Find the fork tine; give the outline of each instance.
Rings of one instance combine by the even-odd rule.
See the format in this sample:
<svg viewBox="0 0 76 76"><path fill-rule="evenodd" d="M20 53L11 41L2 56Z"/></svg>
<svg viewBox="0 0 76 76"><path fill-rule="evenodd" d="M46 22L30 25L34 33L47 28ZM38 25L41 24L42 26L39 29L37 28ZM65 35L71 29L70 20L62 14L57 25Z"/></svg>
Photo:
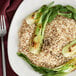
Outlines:
<svg viewBox="0 0 76 76"><path fill-rule="evenodd" d="M0 27L0 33L1 31L1 26ZM1 25L1 22L0 24Z"/></svg>
<svg viewBox="0 0 76 76"><path fill-rule="evenodd" d="M6 27L5 18L3 14L3 20L4 28L6 31Z"/></svg>
<svg viewBox="0 0 76 76"><path fill-rule="evenodd" d="M1 14L1 28L3 31L3 18Z"/></svg>

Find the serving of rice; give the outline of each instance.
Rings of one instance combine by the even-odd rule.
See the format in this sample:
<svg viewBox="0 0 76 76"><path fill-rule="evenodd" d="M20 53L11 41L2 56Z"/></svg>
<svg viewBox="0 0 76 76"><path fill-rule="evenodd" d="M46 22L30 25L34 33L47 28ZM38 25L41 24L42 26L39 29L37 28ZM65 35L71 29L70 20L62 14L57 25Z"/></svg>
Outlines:
<svg viewBox="0 0 76 76"><path fill-rule="evenodd" d="M62 52L62 48L67 44L75 39L76 39L76 21L72 19L69 19L65 17L61 16L57 16L53 21L46 26L44 38L43 44L40 54L36 54L36 55L31 53L30 50L30 42L34 32L35 28L35 24L30 25L28 24L27 23L25 19L24 20L22 25L20 29L18 35L19 33L19 52L24 53L32 62L33 63L37 65L38 66L46 67L49 68L53 68L57 66L61 65L70 59L70 58L67 57L67 58L63 56Z"/></svg>

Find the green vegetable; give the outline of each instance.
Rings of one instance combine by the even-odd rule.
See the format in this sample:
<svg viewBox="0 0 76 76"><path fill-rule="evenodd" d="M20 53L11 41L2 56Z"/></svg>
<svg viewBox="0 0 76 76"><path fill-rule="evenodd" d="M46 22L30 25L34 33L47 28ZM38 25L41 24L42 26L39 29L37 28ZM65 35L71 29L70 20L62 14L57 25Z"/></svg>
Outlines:
<svg viewBox="0 0 76 76"><path fill-rule="evenodd" d="M51 8L52 2L51 4L47 6L47 8L42 14L40 17L40 19L39 17L37 21L36 19L36 26L35 33L34 37L32 41L33 45L31 46L30 47L30 52L35 53L33 54L38 54L40 52L42 44L43 44L43 41L45 28L48 22L49 18L49 16L50 16L52 12Z"/></svg>
<svg viewBox="0 0 76 76"><path fill-rule="evenodd" d="M64 76L68 73L60 72L51 72L53 73L48 73L44 75L41 76Z"/></svg>
<svg viewBox="0 0 76 76"><path fill-rule="evenodd" d="M36 19L40 18L41 14L49 8L51 8L54 3L54 1L52 2L47 6L48 5L43 5L40 9L36 11L34 18Z"/></svg>
<svg viewBox="0 0 76 76"><path fill-rule="evenodd" d="M34 19L36 19L40 18L41 14L46 10L47 6L48 5L43 5L40 9L35 12Z"/></svg>
<svg viewBox="0 0 76 76"><path fill-rule="evenodd" d="M37 35L40 29L42 29L43 24L43 20L46 19L46 16L49 12L49 10L47 10L43 13L44 14L40 16L40 18L36 24L36 25L35 35ZM38 30L38 28L39 28L39 29Z"/></svg>
<svg viewBox="0 0 76 76"><path fill-rule="evenodd" d="M76 58L74 58L70 60L64 64L58 67L53 69L53 70L57 71L66 72L70 72L76 69Z"/></svg>
<svg viewBox="0 0 76 76"><path fill-rule="evenodd" d="M65 57L71 57L75 55L76 53L76 39L74 40L68 44L63 48L62 53Z"/></svg>
<svg viewBox="0 0 76 76"><path fill-rule="evenodd" d="M65 6L67 9L74 13L76 13L76 9L73 7L69 5Z"/></svg>
<svg viewBox="0 0 76 76"><path fill-rule="evenodd" d="M59 12L65 13L70 12L65 6L62 6L59 10Z"/></svg>
<svg viewBox="0 0 76 76"><path fill-rule="evenodd" d="M68 6L64 6L73 13L73 17L76 21L76 8L73 7L69 5L66 5Z"/></svg>
<svg viewBox="0 0 76 76"><path fill-rule="evenodd" d="M70 60L64 64L58 67L52 69L44 68L46 67L41 67L37 66L31 62L27 56L22 53L18 52L17 55L21 57L31 65L34 70L44 75L41 76L63 76L67 74L76 69L76 58L74 58Z"/></svg>
<svg viewBox="0 0 76 76"><path fill-rule="evenodd" d="M73 13L73 17L76 21L76 13Z"/></svg>
<svg viewBox="0 0 76 76"><path fill-rule="evenodd" d="M49 24L52 20L54 20L54 17L55 19L58 14L57 10L56 12L53 12L50 17L48 21Z"/></svg>
<svg viewBox="0 0 76 76"><path fill-rule="evenodd" d="M21 57L31 65L34 70L42 74L42 76L63 76L67 74L67 72L56 71L52 69L50 69L43 67L39 67L32 63L27 56L22 53L18 52L17 55Z"/></svg>
<svg viewBox="0 0 76 76"><path fill-rule="evenodd" d="M17 55L21 57L26 61L28 62L26 63L29 63L35 71L37 71L42 74L45 74L50 72L54 72L54 71L47 68L41 67L39 67L32 63L27 56L22 53L18 52Z"/></svg>
<svg viewBox="0 0 76 76"><path fill-rule="evenodd" d="M46 16L47 11L46 13L44 12L42 16L39 18L41 18L37 24L36 27L37 27L35 31L35 35L36 35L33 40L33 44L34 43L32 47L30 49L31 52L35 54L38 54L40 51L41 46L42 46L44 35L44 31L47 23L50 15L51 13L50 11L45 19L44 25L43 23L42 25L42 20L44 16L45 14ZM39 29L37 29L38 27ZM39 27L40 27L41 28L39 28Z"/></svg>
<svg viewBox="0 0 76 76"><path fill-rule="evenodd" d="M39 52L41 51L42 43L43 45L44 33L45 29L47 24L51 22L53 19L54 21L54 17L55 19L57 15L59 15L69 18L76 19L76 9L71 6L67 5L67 6L58 5L52 6L54 2L53 2L48 5L44 5L38 10L36 12L34 16L34 18L36 26L34 34L32 41L31 39L30 52L31 52L35 54L39 54Z"/></svg>
<svg viewBox="0 0 76 76"><path fill-rule="evenodd" d="M51 8L54 3L54 1L52 1L48 6L48 8Z"/></svg>
<svg viewBox="0 0 76 76"><path fill-rule="evenodd" d="M58 16L59 15L69 18L72 18L72 13L65 13L67 14L58 12Z"/></svg>
<svg viewBox="0 0 76 76"><path fill-rule="evenodd" d="M58 10L63 6L61 5L55 5L57 6L53 6L52 9L52 13L49 18L48 23L52 22L53 19L54 21L54 17L55 19L58 14Z"/></svg>

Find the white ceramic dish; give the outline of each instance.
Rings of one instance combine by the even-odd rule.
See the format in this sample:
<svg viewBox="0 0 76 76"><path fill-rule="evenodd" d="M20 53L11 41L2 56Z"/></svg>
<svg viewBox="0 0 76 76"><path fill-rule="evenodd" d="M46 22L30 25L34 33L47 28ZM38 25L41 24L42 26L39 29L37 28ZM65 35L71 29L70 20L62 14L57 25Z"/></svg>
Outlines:
<svg viewBox="0 0 76 76"><path fill-rule="evenodd" d="M67 5L68 4L73 6L76 7L76 0L26 0L24 1L23 1L17 10L13 18L10 29L8 39L8 55L9 61L11 66L14 71L15 72L20 76L41 76L41 75L33 70L29 65L30 64L28 64L19 57L18 57L16 53L17 53L18 49L18 31L22 23L22 20L28 15L39 8L41 5L50 3L51 1L55 1L55 4L60 4ZM76 71L73 72L67 76L76 76Z"/></svg>

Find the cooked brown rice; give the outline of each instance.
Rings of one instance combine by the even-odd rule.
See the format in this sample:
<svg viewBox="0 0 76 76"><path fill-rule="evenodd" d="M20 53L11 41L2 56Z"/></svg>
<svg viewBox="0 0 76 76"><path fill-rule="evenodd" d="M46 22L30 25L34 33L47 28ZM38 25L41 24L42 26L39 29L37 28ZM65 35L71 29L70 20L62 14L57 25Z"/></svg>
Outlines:
<svg viewBox="0 0 76 76"><path fill-rule="evenodd" d="M33 63L39 66L47 67L48 68L52 68L60 65L64 63L69 60L69 58L65 58L62 54L62 49L66 44L75 39L76 39L76 21L72 19L69 19L65 17L61 16L57 16L51 23L46 26L45 34L44 39L43 47L42 48L42 52L41 50L40 54L35 55L31 53L29 49L30 43L30 41L34 32L35 24L31 25L28 25L25 20L24 20L22 25L19 31L19 51L23 53L29 57L29 58L32 62Z"/></svg>

